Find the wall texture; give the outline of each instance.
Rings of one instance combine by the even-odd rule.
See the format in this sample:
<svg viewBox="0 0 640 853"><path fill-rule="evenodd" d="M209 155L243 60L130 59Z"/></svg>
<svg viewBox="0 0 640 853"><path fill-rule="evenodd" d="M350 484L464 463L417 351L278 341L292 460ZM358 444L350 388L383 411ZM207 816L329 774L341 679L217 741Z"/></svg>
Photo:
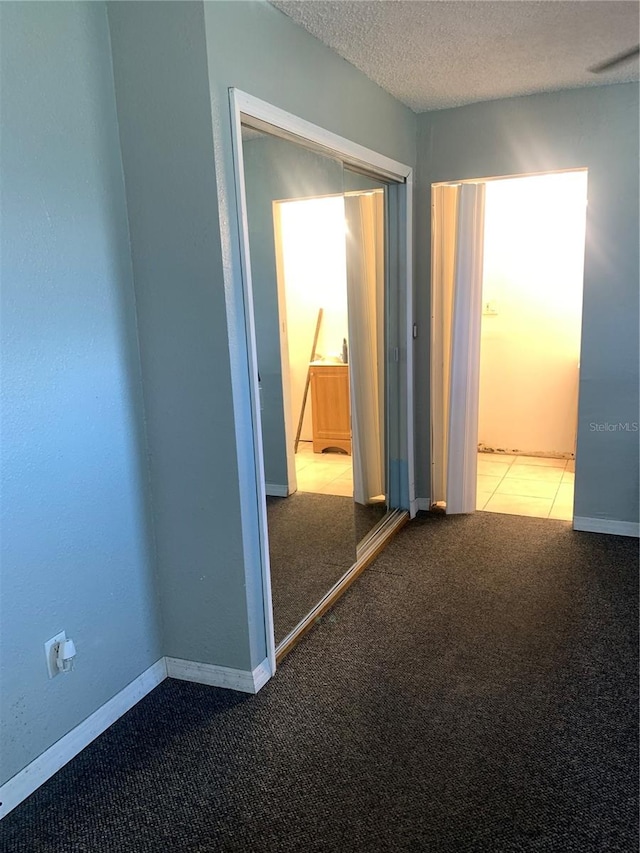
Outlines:
<svg viewBox="0 0 640 853"><path fill-rule="evenodd" d="M121 141L127 195L154 502L165 655L242 669L250 669L265 657L264 623L261 617L252 655L245 589L244 562L222 268L202 4L187 2L131 2L108 4Z"/></svg>
<svg viewBox="0 0 640 853"><path fill-rule="evenodd" d="M585 167L589 170L578 434L576 469L575 514L582 517L638 522L638 434L630 431L599 429L598 425L632 424L638 420L638 85L625 84L503 100L421 115L419 145L420 152L418 234L430 234L430 185L434 182ZM429 382L430 248L428 238L419 257L417 296L420 333L417 360L417 388L421 397ZM419 408L417 460L421 460L418 495L429 496L429 414Z"/></svg>
<svg viewBox="0 0 640 853"><path fill-rule="evenodd" d="M0 783L4 782L119 691L161 656L152 565L152 538L148 515L146 458L124 188L118 138L106 11L101 3L1 3L2 165L2 551L0 611L1 684ZM73 673L48 680L43 643L64 628L77 644L77 664Z"/></svg>

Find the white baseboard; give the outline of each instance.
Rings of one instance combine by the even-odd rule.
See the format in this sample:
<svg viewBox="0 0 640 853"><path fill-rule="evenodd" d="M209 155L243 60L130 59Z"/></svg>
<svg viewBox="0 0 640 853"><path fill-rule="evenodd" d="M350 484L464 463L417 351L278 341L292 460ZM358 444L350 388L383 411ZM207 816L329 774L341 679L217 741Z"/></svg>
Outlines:
<svg viewBox="0 0 640 853"><path fill-rule="evenodd" d="M431 503L429 498L416 498L416 506L418 511L429 511Z"/></svg>
<svg viewBox="0 0 640 853"><path fill-rule="evenodd" d="M268 496L287 497L289 493L287 485L275 484L270 483L266 483L265 486L266 495Z"/></svg>
<svg viewBox="0 0 640 853"><path fill-rule="evenodd" d="M168 677L254 694L258 692L271 676L271 671L267 658L252 671L226 667L168 657L166 659Z"/></svg>
<svg viewBox="0 0 640 853"><path fill-rule="evenodd" d="M267 658L252 671L247 671L171 658L163 657L141 674L90 716L55 743L22 770L0 787L0 820L29 796L165 679L169 677L256 694L273 675Z"/></svg>
<svg viewBox="0 0 640 853"><path fill-rule="evenodd" d="M597 518L579 517L575 516L573 520L573 529L578 531L613 534L616 535L640 538L640 523Z"/></svg>
<svg viewBox="0 0 640 853"><path fill-rule="evenodd" d="M161 658L87 718L50 747L18 773L0 787L0 819L4 817L65 765L166 678L167 674L165 658Z"/></svg>
<svg viewBox="0 0 640 853"><path fill-rule="evenodd" d="M269 661L266 657L252 672L254 687L255 688L253 692L256 693L270 680L273 674Z"/></svg>

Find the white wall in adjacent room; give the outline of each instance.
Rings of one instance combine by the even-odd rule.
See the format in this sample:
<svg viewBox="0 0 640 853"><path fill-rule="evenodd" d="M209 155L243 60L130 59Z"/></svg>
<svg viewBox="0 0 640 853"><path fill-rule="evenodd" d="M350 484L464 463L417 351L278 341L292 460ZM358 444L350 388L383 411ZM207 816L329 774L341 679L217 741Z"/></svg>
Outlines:
<svg viewBox="0 0 640 853"><path fill-rule="evenodd" d="M531 452L574 453L576 434L586 213L587 171L561 173L487 182L486 193L479 429L479 443L490 448Z"/></svg>
<svg viewBox="0 0 640 853"><path fill-rule="evenodd" d="M285 294L291 389L291 415L294 432L297 427L319 308L324 309L317 344L317 358L341 358L343 338L348 340L345 226L344 200L341 196L278 203L282 243L282 268ZM306 404L301 440L312 440L310 394Z"/></svg>

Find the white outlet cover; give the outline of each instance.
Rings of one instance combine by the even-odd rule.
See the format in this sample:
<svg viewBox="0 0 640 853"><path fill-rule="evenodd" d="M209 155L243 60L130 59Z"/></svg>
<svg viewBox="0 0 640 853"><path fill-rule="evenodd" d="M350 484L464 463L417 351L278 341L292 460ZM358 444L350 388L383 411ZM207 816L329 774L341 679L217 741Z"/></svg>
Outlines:
<svg viewBox="0 0 640 853"><path fill-rule="evenodd" d="M48 675L50 679L60 674L60 671L57 665L55 649L57 644L66 639L66 632L63 631L45 642L44 646L46 658Z"/></svg>

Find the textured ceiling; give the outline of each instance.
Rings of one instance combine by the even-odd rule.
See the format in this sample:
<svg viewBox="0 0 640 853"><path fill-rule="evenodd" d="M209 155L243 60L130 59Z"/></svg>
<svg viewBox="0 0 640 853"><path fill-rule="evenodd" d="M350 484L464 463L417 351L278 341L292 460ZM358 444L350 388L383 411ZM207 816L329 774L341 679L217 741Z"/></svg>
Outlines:
<svg viewBox="0 0 640 853"><path fill-rule="evenodd" d="M503 0L478 2L466 0L270 0L278 8L401 101L417 112L531 93L638 80L638 58L602 74L592 74L588 68L636 45L639 39L639 3L631 2L584 0L535 2Z"/></svg>

